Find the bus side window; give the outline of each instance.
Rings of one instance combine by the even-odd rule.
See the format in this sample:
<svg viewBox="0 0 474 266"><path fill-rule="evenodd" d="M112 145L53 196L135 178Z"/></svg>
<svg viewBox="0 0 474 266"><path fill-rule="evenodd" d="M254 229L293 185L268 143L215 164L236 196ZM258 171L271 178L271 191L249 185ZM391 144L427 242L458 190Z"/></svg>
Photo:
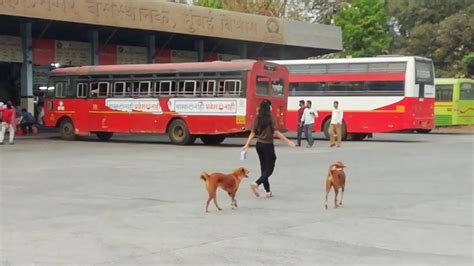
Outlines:
<svg viewBox="0 0 474 266"><path fill-rule="evenodd" d="M96 83L92 83L90 89L90 93L91 97L102 98L104 98L108 96L109 88L109 83L107 82L94 82Z"/></svg>
<svg viewBox="0 0 474 266"><path fill-rule="evenodd" d="M191 96L196 94L196 90L197 86L196 87L197 82L193 80L187 80L179 82L179 95L186 96Z"/></svg>
<svg viewBox="0 0 474 266"><path fill-rule="evenodd" d="M176 86L174 81L160 81L158 89L158 95L161 96L169 96L167 97L174 95L176 91Z"/></svg>
<svg viewBox="0 0 474 266"><path fill-rule="evenodd" d="M87 96L87 85L89 84L85 83L78 83L77 86L77 98L86 98Z"/></svg>
<svg viewBox="0 0 474 266"><path fill-rule="evenodd" d="M126 86L127 86L126 82L115 82L114 85L112 92L112 96L117 97L122 97L126 95Z"/></svg>
<svg viewBox="0 0 474 266"><path fill-rule="evenodd" d="M240 95L241 93L240 84L240 80L226 80L224 83L224 94L227 95Z"/></svg>
<svg viewBox="0 0 474 266"><path fill-rule="evenodd" d="M65 82L56 82L55 87L55 96L58 97L62 97L60 98L66 97L66 86Z"/></svg>
<svg viewBox="0 0 474 266"><path fill-rule="evenodd" d="M150 94L151 82L147 81L142 81L140 82L139 83L138 92L138 96L145 97L149 96Z"/></svg>
<svg viewBox="0 0 474 266"><path fill-rule="evenodd" d="M203 81L203 86L202 95L205 96L213 96L215 95L216 85L216 81L214 80L206 80L208 81Z"/></svg>

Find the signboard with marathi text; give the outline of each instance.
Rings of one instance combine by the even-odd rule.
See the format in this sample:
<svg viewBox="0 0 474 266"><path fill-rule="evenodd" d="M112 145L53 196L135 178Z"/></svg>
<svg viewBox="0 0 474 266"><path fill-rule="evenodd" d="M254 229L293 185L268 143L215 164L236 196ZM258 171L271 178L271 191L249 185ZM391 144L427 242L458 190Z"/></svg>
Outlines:
<svg viewBox="0 0 474 266"><path fill-rule="evenodd" d="M20 37L4 35L0 35L0 62L11 62L20 63L23 61L23 57L21 45L21 39Z"/></svg>
<svg viewBox="0 0 474 266"><path fill-rule="evenodd" d="M91 24L118 27L169 32L192 35L205 36L220 38L306 47L334 49L342 49L342 36L340 28L335 26L288 21L282 19L215 9L192 6L161 1L139 0L0 0L0 14L6 15Z"/></svg>

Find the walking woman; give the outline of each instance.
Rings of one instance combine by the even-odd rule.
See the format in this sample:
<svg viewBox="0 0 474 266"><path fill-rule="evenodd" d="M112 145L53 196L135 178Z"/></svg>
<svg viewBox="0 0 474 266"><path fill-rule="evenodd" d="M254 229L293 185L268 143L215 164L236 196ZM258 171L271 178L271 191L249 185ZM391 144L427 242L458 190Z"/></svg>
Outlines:
<svg viewBox="0 0 474 266"><path fill-rule="evenodd" d="M265 98L261 103L251 132L246 144L241 150L245 151L248 149L252 139L257 138L256 148L260 161L261 175L258 180L250 185L252 190L257 197L261 196L258 188L262 183L266 192L266 197L271 197L272 193L270 189L270 184L268 180L274 170L276 159L274 144L274 136L275 136L284 141L291 147L296 147L295 143L286 138L276 127L276 123L271 114L271 102Z"/></svg>

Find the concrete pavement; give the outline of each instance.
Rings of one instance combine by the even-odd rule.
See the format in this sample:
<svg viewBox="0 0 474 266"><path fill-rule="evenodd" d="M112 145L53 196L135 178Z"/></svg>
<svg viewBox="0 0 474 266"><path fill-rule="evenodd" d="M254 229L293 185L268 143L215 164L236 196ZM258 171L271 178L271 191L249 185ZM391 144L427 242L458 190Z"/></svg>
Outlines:
<svg viewBox="0 0 474 266"><path fill-rule="evenodd" d="M0 145L0 219L0 265L112 265L205 264L332 265L336 264L357 265L472 265L472 222L473 134L386 134L369 141L343 143L342 149L329 149L326 142L317 141L315 149L288 148L279 142L277 149L277 168L270 180L275 198L255 198L247 186L260 174L255 150L249 153L249 161L239 162L239 148L244 139L229 139L220 147L170 145L165 137L126 137L107 143L92 140L67 142L55 138L18 140L16 145ZM231 211L229 196L219 191L218 199L223 211L219 212L211 204L210 213L203 212L207 195L198 174L202 171L228 171L242 165L251 169L251 178L242 182L237 198L240 208ZM348 181L343 208L324 210L324 180L328 165L335 160L343 160L347 165Z"/></svg>

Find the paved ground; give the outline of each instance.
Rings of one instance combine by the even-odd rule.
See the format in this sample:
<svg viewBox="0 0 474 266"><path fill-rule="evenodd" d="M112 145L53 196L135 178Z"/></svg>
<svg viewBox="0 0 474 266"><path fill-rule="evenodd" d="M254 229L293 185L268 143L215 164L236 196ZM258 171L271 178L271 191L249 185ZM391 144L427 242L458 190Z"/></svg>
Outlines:
<svg viewBox="0 0 474 266"><path fill-rule="evenodd" d="M316 265L346 264L353 265L415 265L472 265L472 224L473 134L386 134L369 141L344 143L341 149L329 149L326 142L318 141L316 149L277 147L277 169L271 180L275 198L255 198L247 186L258 176L256 154L252 151L248 162L239 162L239 148L243 139L230 139L221 147L168 145L166 139L156 142L154 137L140 137L107 143L92 141L65 142L58 139L40 139L18 140L16 146L0 145L0 217L0 265L91 265L223 264ZM229 198L223 192L218 195L223 211L219 212L212 206L210 214L204 213L205 191L198 174L203 170L227 171L243 164L252 171L250 180L245 180L238 195L240 209L231 211ZM323 210L323 186L328 164L336 159L346 161L348 178L344 206L338 209Z"/></svg>

